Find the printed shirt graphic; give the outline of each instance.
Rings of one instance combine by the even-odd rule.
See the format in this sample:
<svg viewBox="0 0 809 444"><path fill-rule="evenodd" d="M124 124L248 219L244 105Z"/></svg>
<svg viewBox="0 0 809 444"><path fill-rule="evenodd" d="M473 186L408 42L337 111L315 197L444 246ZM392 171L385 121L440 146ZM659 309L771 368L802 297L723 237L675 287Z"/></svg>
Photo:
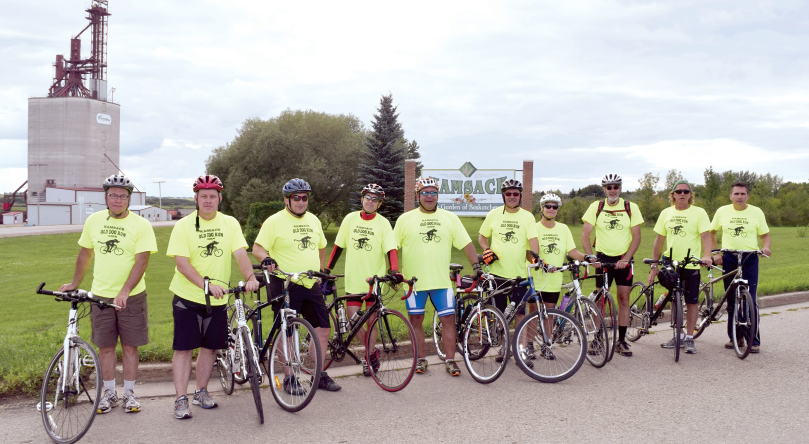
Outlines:
<svg viewBox="0 0 809 444"><path fill-rule="evenodd" d="M674 260L682 261L688 252L698 258L702 258L702 243L700 235L710 230L710 222L706 211L702 208L691 205L687 210L677 210L674 206L664 209L661 213L654 228L655 233L666 236L666 247L662 254L668 257L670 253ZM685 267L691 269L700 269L699 265L692 264Z"/></svg>
<svg viewBox="0 0 809 444"><path fill-rule="evenodd" d="M91 290L95 295L110 298L116 297L128 278L135 263L135 255L142 252L149 252L153 254L157 252L156 239L151 225L146 219L131 212L123 219L108 218L108 211L100 211L89 216L85 222L82 233L78 243L81 247L94 250L94 274ZM129 294L134 295L145 291L145 273L144 276Z"/></svg>
<svg viewBox="0 0 809 444"><path fill-rule="evenodd" d="M740 211L735 210L732 204L721 207L716 211L711 225L711 229L722 233L722 248L728 249L745 250L759 250L759 236L769 233L769 229L762 211L757 207L750 205L744 210Z"/></svg>
<svg viewBox="0 0 809 444"><path fill-rule="evenodd" d="M598 217L598 221L595 220L600 200L593 202L583 216L581 220L595 226L596 246L595 250L609 256L620 256L627 252L632 241L631 228L643 223L644 221L638 206L633 202L629 203L632 215L631 220L625 209L624 199L620 197L616 206L605 205Z"/></svg>
<svg viewBox="0 0 809 444"><path fill-rule="evenodd" d="M398 218L394 230L394 239L401 250L400 261L402 268L401 272L407 278L414 276L418 277L417 290L427 290L451 288L451 283L449 279L449 265L451 261L451 247L461 249L472 242L459 218L455 214L438 208L433 214L422 213L418 208L405 213Z"/></svg>
<svg viewBox="0 0 809 444"><path fill-rule="evenodd" d="M375 275L380 276L387 274L387 252L396 248L391 225L389 221L378 213L371 221L362 220L359 210L347 215L341 224L334 244L345 250L345 289L347 293L367 293L369 286L366 279Z"/></svg>
<svg viewBox="0 0 809 444"><path fill-rule="evenodd" d="M538 235L539 247L539 256L546 262L551 265L558 267L564 264L568 252L576 248L575 242L568 226L560 222L556 222L553 228L547 228L540 222L536 222L536 230ZM538 270L533 270L536 288L549 292L560 292L564 273L543 273L540 275ZM545 281L547 276L547 284Z"/></svg>
<svg viewBox="0 0 809 444"><path fill-rule="evenodd" d="M261 228L255 242L265 248L269 254L278 264L281 269L289 273L304 272L311 270L320 271L320 261L319 250L324 248L328 245L320 221L313 213L306 212L303 217L297 218L284 209L267 218ZM296 283L307 288L312 288L317 279L304 278Z"/></svg>
<svg viewBox="0 0 809 444"><path fill-rule="evenodd" d="M189 258L191 266L203 277L207 276L211 279L213 284L225 286L230 282L231 270L232 253L241 248L246 248L247 244L238 221L233 217L217 212L213 220L207 221L201 218L199 220L200 227L198 232L195 227L196 211L178 221L172 231L167 250L167 256L171 257L178 256ZM202 289L191 282L175 267L175 273L169 288L173 293L182 298L196 303L205 304L205 297ZM227 298L218 299L211 297L210 302L212 306L226 305Z"/></svg>
<svg viewBox="0 0 809 444"><path fill-rule="evenodd" d="M490 248L498 256L498 260L489 265L489 270L492 274L506 278L513 278L519 276L525 277L528 263L526 259L526 251L530 249L529 240L537 237L534 216L529 212L521 208L515 213L504 212L504 205L489 211L478 233L490 239Z"/></svg>

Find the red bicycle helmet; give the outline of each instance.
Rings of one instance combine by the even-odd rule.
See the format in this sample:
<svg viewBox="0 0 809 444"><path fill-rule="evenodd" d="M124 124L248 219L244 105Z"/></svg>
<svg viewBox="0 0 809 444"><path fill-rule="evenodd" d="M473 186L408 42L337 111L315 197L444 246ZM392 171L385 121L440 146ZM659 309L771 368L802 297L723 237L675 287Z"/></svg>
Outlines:
<svg viewBox="0 0 809 444"><path fill-rule="evenodd" d="M384 201L385 196L385 192L381 186L377 184L368 184L362 189L361 196L363 196L368 193L375 194Z"/></svg>
<svg viewBox="0 0 809 444"><path fill-rule="evenodd" d="M202 175L197 178L194 182L193 187L193 191L196 192L201 189L215 189L222 193L223 189L223 183L217 176L213 175Z"/></svg>

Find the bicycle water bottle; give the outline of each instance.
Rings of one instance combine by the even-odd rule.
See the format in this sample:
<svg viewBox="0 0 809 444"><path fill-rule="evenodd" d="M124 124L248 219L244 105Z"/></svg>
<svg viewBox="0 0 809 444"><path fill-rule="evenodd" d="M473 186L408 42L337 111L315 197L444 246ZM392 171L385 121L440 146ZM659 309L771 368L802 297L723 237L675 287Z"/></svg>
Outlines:
<svg viewBox="0 0 809 444"><path fill-rule="evenodd" d="M656 309L660 308L663 303L663 302L667 296L667 294L665 291L658 299L655 303L654 305L655 309Z"/></svg>
<svg viewBox="0 0 809 444"><path fill-rule="evenodd" d="M337 311L338 315L338 328L340 333L346 333L348 329L347 327L346 318L346 313L344 307L340 304Z"/></svg>
<svg viewBox="0 0 809 444"><path fill-rule="evenodd" d="M365 313L364 311L360 309L350 318L349 323L349 327L352 328Z"/></svg>
<svg viewBox="0 0 809 444"><path fill-rule="evenodd" d="M507 318L509 318L508 317L514 309L516 304L514 303L516 302L511 302L506 308L504 312L504 317Z"/></svg>
<svg viewBox="0 0 809 444"><path fill-rule="evenodd" d="M597 291L593 291L588 297L591 301L594 301L596 297L597 293Z"/></svg>
<svg viewBox="0 0 809 444"><path fill-rule="evenodd" d="M570 301L570 294L568 293L566 293L563 298L560 306L560 310L565 311Z"/></svg>

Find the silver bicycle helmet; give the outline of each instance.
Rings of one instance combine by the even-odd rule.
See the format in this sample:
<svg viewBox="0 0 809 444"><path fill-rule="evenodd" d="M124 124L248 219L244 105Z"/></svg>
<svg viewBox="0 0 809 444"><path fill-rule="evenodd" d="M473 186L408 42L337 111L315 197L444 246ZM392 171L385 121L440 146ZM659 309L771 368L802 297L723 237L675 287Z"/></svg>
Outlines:
<svg viewBox="0 0 809 444"><path fill-rule="evenodd" d="M119 175L112 175L105 179L103 183L103 190L106 192L109 188L114 187L123 188L127 189L131 196L134 186L130 180L130 179L120 173Z"/></svg>
<svg viewBox="0 0 809 444"><path fill-rule="evenodd" d="M376 184L368 184L362 189L361 196L363 196L368 193L376 195L384 201L385 195L384 189L380 185Z"/></svg>
<svg viewBox="0 0 809 444"><path fill-rule="evenodd" d="M617 174L613 173L609 173L602 177L601 183L602 187L605 186L613 184L621 185L622 183L622 177Z"/></svg>
<svg viewBox="0 0 809 444"><path fill-rule="evenodd" d="M312 191L311 187L307 182L299 178L295 178L288 181L283 187L282 192L284 197L288 197L293 194L302 192L309 193L313 192Z"/></svg>
<svg viewBox="0 0 809 444"><path fill-rule="evenodd" d="M506 179L501 185L501 193L502 193L509 189L518 189L521 193L523 190L523 186L521 182L515 179Z"/></svg>

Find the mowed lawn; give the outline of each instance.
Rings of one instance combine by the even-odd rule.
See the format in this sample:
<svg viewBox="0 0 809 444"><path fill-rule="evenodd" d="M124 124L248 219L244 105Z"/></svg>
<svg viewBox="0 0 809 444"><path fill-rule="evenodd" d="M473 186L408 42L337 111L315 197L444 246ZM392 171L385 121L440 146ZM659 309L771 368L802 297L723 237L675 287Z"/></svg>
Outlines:
<svg viewBox="0 0 809 444"><path fill-rule="evenodd" d="M0 386L0 395L23 392L31 394L38 390L46 366L64 337L69 303L56 303L53 298L34 293L40 282L46 282L46 288L54 290L72 279L80 233L67 234L0 238L0 279L5 289L1 297L3 309L0 313ZM170 361L173 330L170 301L173 296L168 288L174 272L174 260L164 255L172 228L159 228L155 230L159 252L151 256L146 276L149 299L150 344L140 348L141 361ZM809 237L798 237L796 228L774 226L772 230L774 258L762 260L759 295L809 289L809 276L801 272L809 243ZM636 260L651 256L654 234L649 226L643 226L643 241ZM462 218L464 223L478 251L477 234L482 218ZM389 307L405 312L401 291L395 295L389 295ZM452 261L466 266L466 273L472 269L462 251L453 250ZM88 340L90 336L89 318L85 318L80 323L81 336ZM640 263L636 268L636 280L645 279L649 268ZM327 231L330 252L337 228L332 226ZM572 226L571 230L578 245L582 226ZM92 268L81 287L89 290L92 281ZM235 284L241 278L234 264L231 283ZM343 262L342 258L333 272L342 274ZM425 319L432 320L433 313L429 306ZM424 330L431 335L431 325L423 325ZM584 287L588 291L593 283L590 279Z"/></svg>

